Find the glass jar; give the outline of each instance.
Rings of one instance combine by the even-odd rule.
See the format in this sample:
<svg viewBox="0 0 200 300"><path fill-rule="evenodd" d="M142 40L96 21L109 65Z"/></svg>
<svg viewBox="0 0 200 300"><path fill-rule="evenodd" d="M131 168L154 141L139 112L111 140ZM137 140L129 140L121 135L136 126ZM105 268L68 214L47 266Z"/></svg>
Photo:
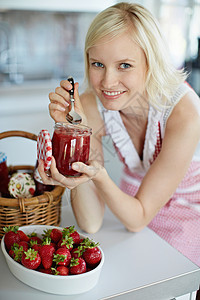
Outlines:
<svg viewBox="0 0 200 300"><path fill-rule="evenodd" d="M8 190L9 176L7 164L7 157L4 152L0 152L0 193L2 197L8 197L10 196Z"/></svg>
<svg viewBox="0 0 200 300"><path fill-rule="evenodd" d="M52 154L56 161L56 165L59 172L65 176L69 177L80 176L80 173L72 169L72 164L75 162L84 162L86 165L89 159L90 145L90 136L92 132L91 128L83 125L74 125L67 123L56 123L54 129L52 141Z"/></svg>

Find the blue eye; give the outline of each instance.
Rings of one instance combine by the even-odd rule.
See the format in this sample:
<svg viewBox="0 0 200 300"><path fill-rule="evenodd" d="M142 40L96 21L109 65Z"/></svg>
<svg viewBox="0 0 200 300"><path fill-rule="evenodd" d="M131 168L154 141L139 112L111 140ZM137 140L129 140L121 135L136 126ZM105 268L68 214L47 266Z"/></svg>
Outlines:
<svg viewBox="0 0 200 300"><path fill-rule="evenodd" d="M92 64L93 66L103 68L104 66L102 63L98 62L93 62Z"/></svg>
<svg viewBox="0 0 200 300"><path fill-rule="evenodd" d="M120 68L123 69L127 69L131 67L131 65L127 63L122 63L121 65L120 63Z"/></svg>

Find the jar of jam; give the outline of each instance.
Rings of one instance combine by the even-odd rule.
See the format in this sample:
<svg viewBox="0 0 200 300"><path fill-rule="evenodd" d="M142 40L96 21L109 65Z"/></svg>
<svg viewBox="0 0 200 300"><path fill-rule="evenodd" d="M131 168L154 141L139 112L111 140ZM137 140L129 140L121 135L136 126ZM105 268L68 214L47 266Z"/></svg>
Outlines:
<svg viewBox="0 0 200 300"><path fill-rule="evenodd" d="M9 197L8 186L9 180L9 176L7 164L7 157L4 152L0 152L0 193L2 197Z"/></svg>
<svg viewBox="0 0 200 300"><path fill-rule="evenodd" d="M80 162L87 163L89 159L90 145L90 137L93 131L89 127L81 125L74 125L67 123L56 123L55 126L52 141L52 154L56 161L56 165L59 172L65 176L69 177L80 176L80 173L72 169L72 164L75 162Z"/></svg>

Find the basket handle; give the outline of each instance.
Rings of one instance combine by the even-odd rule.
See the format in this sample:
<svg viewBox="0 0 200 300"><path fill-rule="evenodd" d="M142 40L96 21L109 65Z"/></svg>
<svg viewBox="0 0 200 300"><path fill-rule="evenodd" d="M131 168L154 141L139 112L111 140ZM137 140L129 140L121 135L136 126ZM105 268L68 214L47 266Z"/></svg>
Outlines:
<svg viewBox="0 0 200 300"><path fill-rule="evenodd" d="M24 131L4 131L6 132L1 132L0 135L0 139L1 139L9 137L22 137L27 138L33 140L37 140L37 135L35 135L35 134Z"/></svg>

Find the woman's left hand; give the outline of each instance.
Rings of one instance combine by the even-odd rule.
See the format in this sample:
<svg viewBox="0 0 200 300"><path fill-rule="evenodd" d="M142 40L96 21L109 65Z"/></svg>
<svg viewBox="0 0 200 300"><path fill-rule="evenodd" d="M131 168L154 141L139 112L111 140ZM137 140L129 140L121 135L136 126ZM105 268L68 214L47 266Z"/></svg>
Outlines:
<svg viewBox="0 0 200 300"><path fill-rule="evenodd" d="M72 164L72 169L78 172L82 173L82 175L78 177L66 177L61 174L56 167L56 163L54 157L52 157L51 165L50 170L50 175L46 174L44 170L44 163L41 159L39 162L38 169L41 177L44 184L49 185L59 185L66 188L71 189L75 188L75 187L88 181L95 178L95 179L100 176L102 170L105 170L103 166L101 165L96 161L89 161L88 165L85 164L81 162L76 162Z"/></svg>

